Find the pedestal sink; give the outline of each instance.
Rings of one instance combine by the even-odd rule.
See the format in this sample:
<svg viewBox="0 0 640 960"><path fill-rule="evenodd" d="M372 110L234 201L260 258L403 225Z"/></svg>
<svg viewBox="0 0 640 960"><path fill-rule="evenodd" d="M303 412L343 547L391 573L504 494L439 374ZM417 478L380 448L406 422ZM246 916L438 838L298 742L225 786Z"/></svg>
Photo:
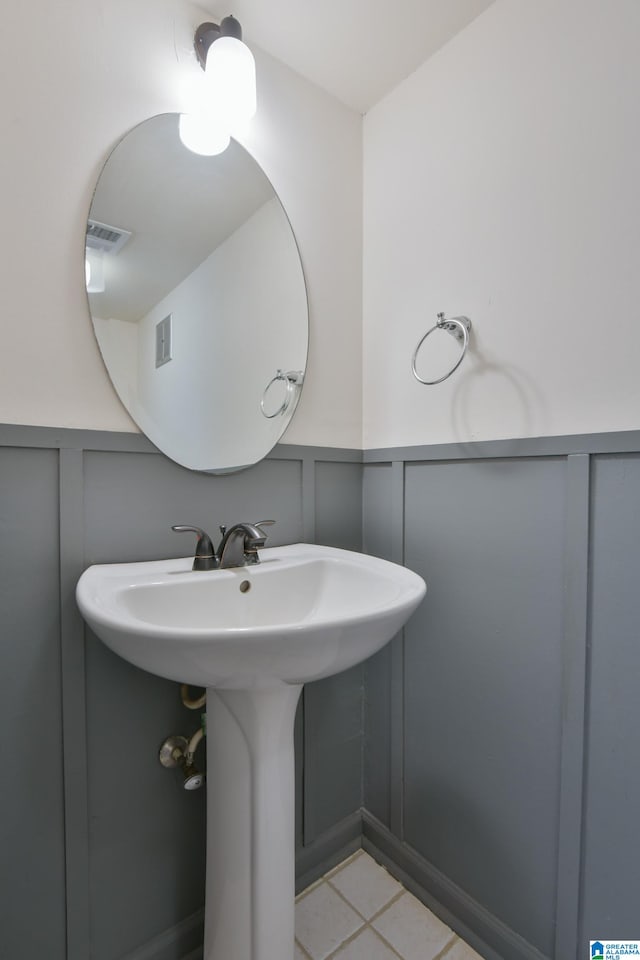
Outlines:
<svg viewBox="0 0 640 960"><path fill-rule="evenodd" d="M294 932L294 775L293 730L296 706L304 683L337 673L369 657L394 636L422 600L427 587L418 575L396 564L344 550L304 544L262 549L260 565L193 573L190 559L90 566L80 578L76 594L81 613L96 635L117 654L144 670L175 681L207 688L207 859L204 960L292 960Z"/></svg>

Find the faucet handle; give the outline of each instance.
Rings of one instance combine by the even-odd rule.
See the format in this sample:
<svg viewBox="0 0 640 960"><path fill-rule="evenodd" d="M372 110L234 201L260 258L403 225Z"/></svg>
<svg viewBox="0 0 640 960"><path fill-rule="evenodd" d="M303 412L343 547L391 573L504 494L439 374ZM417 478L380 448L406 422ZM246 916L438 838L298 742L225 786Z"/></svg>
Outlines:
<svg viewBox="0 0 640 960"><path fill-rule="evenodd" d="M262 520L254 523L254 527L255 526L260 529L265 526L270 526L275 524L277 522L274 520Z"/></svg>
<svg viewBox="0 0 640 960"><path fill-rule="evenodd" d="M202 538L206 538L207 536L206 532L202 529L198 527L190 525L172 525L171 530L175 532L192 532L197 534L199 542Z"/></svg>
<svg viewBox="0 0 640 960"><path fill-rule="evenodd" d="M206 532L198 527L190 525L174 525L170 528L175 532L194 532L197 536L197 540L193 568L195 570L205 570L214 569L217 565L217 558L210 538Z"/></svg>

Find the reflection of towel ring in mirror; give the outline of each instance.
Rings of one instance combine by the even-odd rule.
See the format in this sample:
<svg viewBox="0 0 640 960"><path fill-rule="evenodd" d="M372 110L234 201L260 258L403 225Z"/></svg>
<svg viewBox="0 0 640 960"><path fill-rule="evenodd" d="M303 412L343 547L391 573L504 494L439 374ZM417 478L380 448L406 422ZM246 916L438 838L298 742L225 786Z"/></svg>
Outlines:
<svg viewBox="0 0 640 960"><path fill-rule="evenodd" d="M260 406L262 414L268 419L272 419L285 414L291 403L294 393L296 385L301 386L303 381L303 375L301 371L289 371L285 372L278 368L276 375L267 383L260 401ZM286 390L284 398L280 406L272 413L267 413L265 409L265 402L268 392L274 384L279 381L283 381L286 386Z"/></svg>
<svg viewBox="0 0 640 960"><path fill-rule="evenodd" d="M420 383L427 385L436 385L449 378L461 364L467 351L471 328L471 320L465 316L456 317L445 319L444 313L438 313L437 323L425 333L415 348L412 359L412 373ZM462 350L459 358L452 368L443 376L437 379L429 381L420 377L416 369L416 362L418 353L427 337L436 330L443 330L451 335L462 344Z"/></svg>

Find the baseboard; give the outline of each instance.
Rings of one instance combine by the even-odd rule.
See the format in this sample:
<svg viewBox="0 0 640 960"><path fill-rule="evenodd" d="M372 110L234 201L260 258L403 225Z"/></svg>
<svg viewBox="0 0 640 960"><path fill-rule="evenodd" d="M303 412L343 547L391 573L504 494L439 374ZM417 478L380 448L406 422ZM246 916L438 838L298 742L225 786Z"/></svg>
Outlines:
<svg viewBox="0 0 640 960"><path fill-rule="evenodd" d="M362 846L411 892L487 960L550 960L458 887L408 845L397 839L388 828L364 809L349 815L308 846L296 852L296 893L300 892ZM202 960L204 915L202 909L121 959L128 960Z"/></svg>
<svg viewBox="0 0 640 960"><path fill-rule="evenodd" d="M121 960L177 960L181 958L185 960L198 960L202 955L202 947L204 932L204 910L201 909L163 932L132 952L125 955Z"/></svg>
<svg viewBox="0 0 640 960"><path fill-rule="evenodd" d="M362 846L362 824L361 811L357 810L325 832L312 843L296 851L296 893L299 893Z"/></svg>
<svg viewBox="0 0 640 960"><path fill-rule="evenodd" d="M408 845L397 839L388 828L364 809L362 813L363 848L375 859L387 868L389 872L487 960L550 960L458 887Z"/></svg>

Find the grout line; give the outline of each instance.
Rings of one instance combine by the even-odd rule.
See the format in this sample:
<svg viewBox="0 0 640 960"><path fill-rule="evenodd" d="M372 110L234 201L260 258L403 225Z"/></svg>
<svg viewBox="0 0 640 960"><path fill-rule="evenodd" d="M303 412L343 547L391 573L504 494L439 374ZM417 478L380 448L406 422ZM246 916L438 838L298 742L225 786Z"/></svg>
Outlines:
<svg viewBox="0 0 640 960"><path fill-rule="evenodd" d="M458 936L454 934L452 938L443 948L432 960L444 960L453 948L458 942L465 943Z"/></svg>
<svg viewBox="0 0 640 960"><path fill-rule="evenodd" d="M364 850L360 848L342 862L312 883L296 896L295 901L297 903L304 899L307 895L313 891L323 883L328 881L328 879L333 877L343 869L364 854Z"/></svg>
<svg viewBox="0 0 640 960"><path fill-rule="evenodd" d="M360 927L337 947L336 949L329 954L327 956L324 960L333 960L342 949L343 947L347 946L354 941L359 934L366 928L366 925Z"/></svg>
<svg viewBox="0 0 640 960"><path fill-rule="evenodd" d="M360 848L339 864L323 875L323 879L327 880L332 878L364 854L364 850Z"/></svg>
<svg viewBox="0 0 640 960"><path fill-rule="evenodd" d="M400 958L400 960L406 960L398 951L393 945L390 941L388 941L384 935L380 933L377 929L371 926L371 928L375 934L388 949L396 956ZM429 960L429 958L424 958L424 960Z"/></svg>
<svg viewBox="0 0 640 960"><path fill-rule="evenodd" d="M452 948L458 941L463 942L454 934L450 940L445 945L441 951L440 951L432 957L427 958L423 958L423 960L445 960L446 956ZM396 956L402 960L406 960L398 951L385 937L382 933L375 928L371 927L373 931L380 939L392 952Z"/></svg>
<svg viewBox="0 0 640 960"><path fill-rule="evenodd" d="M403 895L407 891L403 888L396 893L375 912L369 917L362 913L360 909L353 904L351 900L344 894L329 880L326 881L329 887L357 914L362 918L365 923L369 924Z"/></svg>
<svg viewBox="0 0 640 960"><path fill-rule="evenodd" d="M354 942L365 930L369 929L375 937L379 938L384 945L390 949L394 956L401 960L405 960L395 949L392 945L387 942L370 924L366 923L357 930L339 945L336 950L329 954L324 960L339 960L339 955L343 948Z"/></svg>
<svg viewBox="0 0 640 960"><path fill-rule="evenodd" d="M337 888L328 880L327 884L334 893L346 904L362 919L364 923L368 922L366 917L359 909L355 907L347 897Z"/></svg>
<svg viewBox="0 0 640 960"><path fill-rule="evenodd" d="M381 916L384 912L398 901L407 891L403 886L388 902L369 918L369 923L371 924Z"/></svg>
<svg viewBox="0 0 640 960"><path fill-rule="evenodd" d="M460 938L452 932L452 936L438 953L431 958L424 958L424 960L443 960L455 944ZM408 892L404 887L387 905L371 918L370 925L382 915L390 907ZM392 952L398 956L402 960L406 960L402 956L378 929L372 926L372 928L377 935ZM425 907L428 913L431 913L428 907Z"/></svg>
<svg viewBox="0 0 640 960"><path fill-rule="evenodd" d="M307 896L311 893L324 883L326 882L324 877L320 877L306 888L301 893L296 896L295 901L296 904L307 898Z"/></svg>
<svg viewBox="0 0 640 960"><path fill-rule="evenodd" d="M294 944L299 950L303 956L307 960L312 960L311 956L297 938L294 939Z"/></svg>
<svg viewBox="0 0 640 960"><path fill-rule="evenodd" d="M408 892L404 886L369 918L365 917L359 909L336 887L331 883L331 879L341 872L348 865L365 853L364 849L360 849L303 891L296 899L296 904L324 883L362 920L362 924L348 937L344 940L330 953L322 960L339 960L339 955L343 948L349 945L368 928L399 960L405 960L399 952L373 924L378 919ZM467 944L452 931L452 935L440 951L431 958L424 958L424 960L444 960L458 943ZM294 942L302 952L305 960L314 960L297 938ZM429 907L424 906L425 910L430 913Z"/></svg>

